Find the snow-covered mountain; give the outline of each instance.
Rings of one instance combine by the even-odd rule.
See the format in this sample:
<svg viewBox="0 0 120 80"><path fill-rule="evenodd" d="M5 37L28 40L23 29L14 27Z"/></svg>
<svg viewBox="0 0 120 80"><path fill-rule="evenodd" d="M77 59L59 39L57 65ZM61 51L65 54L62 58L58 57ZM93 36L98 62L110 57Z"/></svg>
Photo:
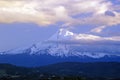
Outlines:
<svg viewBox="0 0 120 80"><path fill-rule="evenodd" d="M95 61L102 62L107 62L111 61L120 62L120 48L118 43L118 41L116 45L116 41L120 39L117 37L115 38L103 37L87 34L77 34L65 29L60 29L51 37L48 40L34 44L31 46L26 47L22 48L19 48L3 52L0 53L0 63L8 63L20 66L28 66L26 67L35 66L41 66L55 63L62 62L97 62ZM114 41L115 39L115 43Z"/></svg>
<svg viewBox="0 0 120 80"><path fill-rule="evenodd" d="M113 44L109 45L108 44L104 44L104 41L109 42L110 42L109 38L102 38L98 36L87 34L77 34L72 32L65 29L61 29L58 31L51 37L47 40L46 41L35 44L34 44L30 47L23 48L10 50L5 52L0 53L3 54L21 54L25 53L26 55L26 53L32 55L42 55L42 54L54 56L64 57L75 56L80 57L84 57L88 56L86 57L97 58L101 58L105 56L119 56L120 52L120 47L117 46Z"/></svg>

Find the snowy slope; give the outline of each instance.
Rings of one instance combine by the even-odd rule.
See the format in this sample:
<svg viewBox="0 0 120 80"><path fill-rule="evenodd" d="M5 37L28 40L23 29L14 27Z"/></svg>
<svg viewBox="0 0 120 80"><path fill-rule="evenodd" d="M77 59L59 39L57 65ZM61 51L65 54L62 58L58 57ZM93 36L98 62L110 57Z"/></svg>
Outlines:
<svg viewBox="0 0 120 80"><path fill-rule="evenodd" d="M21 54L26 53L31 55L35 54L36 55L46 54L54 56L66 57L73 56L84 57L88 56L86 57L97 58L101 58L105 56L109 56L114 55L119 56L120 52L120 47L113 45L103 45L105 44L97 45L92 43L91 45L90 41L94 41L94 40L98 41L102 39L101 38L97 36L85 34L76 34L65 29L61 29L58 31L51 37L47 40L46 41L35 44L30 47L11 50L6 52L0 53L3 54ZM76 40L82 43L75 43L75 45L72 44L68 44L70 40L70 42L75 42L73 41ZM84 41L86 41L87 44L86 45Z"/></svg>

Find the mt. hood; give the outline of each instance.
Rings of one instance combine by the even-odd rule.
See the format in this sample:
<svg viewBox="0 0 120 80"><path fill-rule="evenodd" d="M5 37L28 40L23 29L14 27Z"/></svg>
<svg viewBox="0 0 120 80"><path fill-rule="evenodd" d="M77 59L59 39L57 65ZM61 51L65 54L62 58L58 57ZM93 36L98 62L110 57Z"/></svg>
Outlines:
<svg viewBox="0 0 120 80"><path fill-rule="evenodd" d="M47 55L63 57L75 56L78 57L86 57L97 58L101 58L107 56L119 56L120 52L120 47L116 46L116 42L114 41L112 41L112 39L108 37L107 38L105 37L101 37L93 35L87 34L77 34L69 31L65 29L61 29L58 31L51 37L47 40L42 42L36 43L38 44L34 44L30 47L25 48L21 49L22 48L18 49L15 49L4 52L1 52L1 54L21 54L26 53L32 55L45 55L43 54Z"/></svg>

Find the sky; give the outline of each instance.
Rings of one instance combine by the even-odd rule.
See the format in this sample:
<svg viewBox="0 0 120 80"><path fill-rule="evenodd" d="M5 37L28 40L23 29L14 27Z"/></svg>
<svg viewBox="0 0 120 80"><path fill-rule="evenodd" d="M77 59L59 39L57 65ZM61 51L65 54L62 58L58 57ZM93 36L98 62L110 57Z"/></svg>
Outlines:
<svg viewBox="0 0 120 80"><path fill-rule="evenodd" d="M104 40L109 39L107 40L116 41L120 41L120 0L0 0L0 51L4 51L8 50L25 46L28 46L38 42L46 40L56 33L59 29L66 29L76 34L75 38L73 39L78 41L81 39L87 39Z"/></svg>

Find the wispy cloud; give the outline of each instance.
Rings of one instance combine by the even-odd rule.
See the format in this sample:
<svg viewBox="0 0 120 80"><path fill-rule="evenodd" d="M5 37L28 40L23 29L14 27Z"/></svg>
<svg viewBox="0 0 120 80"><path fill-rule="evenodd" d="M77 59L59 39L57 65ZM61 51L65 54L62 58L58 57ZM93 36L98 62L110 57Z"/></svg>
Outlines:
<svg viewBox="0 0 120 80"><path fill-rule="evenodd" d="M57 22L61 21L65 23L76 24L88 24L86 23L92 24L94 21L94 24L103 24L107 26L108 25L115 25L120 23L119 18L120 20L120 13L114 11L115 9L115 5L111 4L113 3L107 0L63 0L65 1L59 0L9 0L1 0L0 3L0 15L2 15L0 19L0 22L4 23L21 22L31 22L36 23L40 25L44 25L55 24ZM89 16L85 18L75 18L72 16L80 15L85 13L92 13L92 16ZM115 16L111 16L105 15L105 12L109 10L114 13L115 13Z"/></svg>
<svg viewBox="0 0 120 80"><path fill-rule="evenodd" d="M107 27L105 26L101 26L96 28L95 28L91 30L91 32L98 33L99 33L105 28Z"/></svg>
<svg viewBox="0 0 120 80"><path fill-rule="evenodd" d="M112 1L108 0L0 0L0 15L1 15L0 19L0 23L12 23L16 22L27 23L35 23L39 25L46 26L51 24L55 24L58 22L62 22L64 23L63 26L73 26L81 24L89 24L94 26L98 26L91 30L93 32L100 33L101 31L107 27L115 25L120 24L120 6L119 4L115 5ZM120 3L119 0L118 3Z"/></svg>
<svg viewBox="0 0 120 80"><path fill-rule="evenodd" d="M99 36L90 34L80 34L74 33L70 31L64 29L60 29L60 30L46 41L50 42L54 42L57 43L57 42L61 44L62 43L66 44L65 43L69 44L70 42L70 44L73 43L77 43L75 44L80 43L80 44L83 43L85 44L90 43L94 43L92 44L96 43L96 44L100 42L101 43L105 44L106 42L107 44L110 43L108 44L115 43L120 45L119 43L120 41L120 36L116 36L106 37Z"/></svg>

